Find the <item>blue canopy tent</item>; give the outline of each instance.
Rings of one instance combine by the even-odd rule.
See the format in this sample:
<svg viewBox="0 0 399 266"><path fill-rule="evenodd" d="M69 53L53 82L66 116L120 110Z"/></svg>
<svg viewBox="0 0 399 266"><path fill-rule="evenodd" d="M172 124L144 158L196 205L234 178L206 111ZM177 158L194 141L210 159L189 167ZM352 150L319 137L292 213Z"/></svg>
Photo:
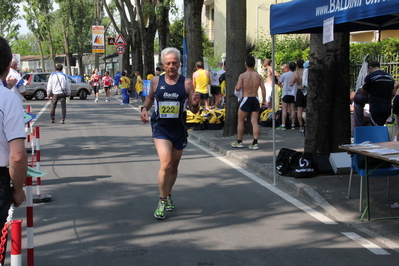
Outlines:
<svg viewBox="0 0 399 266"><path fill-rule="evenodd" d="M348 32L355 31L399 29L399 0L319 0L315 1L303 0L294 0L289 2L279 4L271 5L270 12L270 32L272 36L272 44L273 76L274 74L274 51L275 35L280 34L319 33L323 33L323 22L327 19L334 17L334 32ZM273 135L274 169L276 160L275 156L275 114L273 108ZM276 183L276 175L274 170L274 183ZM273 100L275 96L273 89L272 91Z"/></svg>
<svg viewBox="0 0 399 266"><path fill-rule="evenodd" d="M301 0L296 0L271 6L270 13L270 35L296 33L321 33L323 30L323 21L334 16L334 31L339 32L374 30L378 30L399 29L399 1L395 0L319 0L315 1Z"/></svg>

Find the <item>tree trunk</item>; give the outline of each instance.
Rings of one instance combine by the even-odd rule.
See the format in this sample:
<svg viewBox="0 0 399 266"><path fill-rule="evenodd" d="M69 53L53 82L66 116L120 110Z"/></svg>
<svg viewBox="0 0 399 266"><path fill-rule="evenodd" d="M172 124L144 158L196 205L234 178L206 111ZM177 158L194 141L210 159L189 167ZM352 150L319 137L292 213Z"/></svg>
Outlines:
<svg viewBox="0 0 399 266"><path fill-rule="evenodd" d="M143 55L142 50L141 39L141 35L138 29L138 25L136 21L133 25L137 25L134 28L131 40L131 48L132 66L130 71L134 74L133 71L137 69L139 69L137 70L143 69L143 59L142 61Z"/></svg>
<svg viewBox="0 0 399 266"><path fill-rule="evenodd" d="M226 45L226 83L227 87L226 96L226 116L223 133L223 136L231 136L237 133L237 114L239 105L236 97L234 93L237 81L240 74L246 71L245 65L246 51L246 14L247 10L246 5L246 0L227 0L226 4L227 8L226 13L227 20L226 21L226 31L230 33Z"/></svg>
<svg viewBox="0 0 399 266"><path fill-rule="evenodd" d="M43 70L43 72L47 71L45 69L45 64L43 52L42 44L39 38L35 35L34 36L36 41L39 49L40 59L40 63ZM35 70L30 70L29 68L29 71L37 71Z"/></svg>
<svg viewBox="0 0 399 266"><path fill-rule="evenodd" d="M201 21L201 13L203 5L204 0L184 0L184 19L185 33L187 45L187 77L192 78L192 75L195 70L195 62L199 61L203 61L202 44L202 34L201 30L202 26Z"/></svg>
<svg viewBox="0 0 399 266"><path fill-rule="evenodd" d="M159 46L159 50L161 51L166 48L169 47L170 34L169 29L170 24L169 19L169 11L170 9L165 2L165 0L159 0L159 4L158 7L161 8L160 12L161 14L158 20L158 26Z"/></svg>
<svg viewBox="0 0 399 266"><path fill-rule="evenodd" d="M135 3L137 11L137 19L140 31L141 39L141 43L143 51L144 59L144 69L140 68L139 70L143 79L147 78L146 77L147 73L153 73L155 68L154 67L154 40L157 28L156 17L155 13L151 12L148 19L148 23L145 23L141 4L140 5L140 0L135 0ZM155 5L154 8L155 10Z"/></svg>
<svg viewBox="0 0 399 266"><path fill-rule="evenodd" d="M64 48L66 56L66 65L67 65L66 69L66 73L67 75L71 75L71 64L69 54L70 54L69 49L69 40L68 33L65 29L64 25L61 25L62 27L64 42Z"/></svg>
<svg viewBox="0 0 399 266"><path fill-rule="evenodd" d="M309 84L306 119L305 151L315 154L327 154L340 151L338 145L350 142L350 101L349 97L350 89L349 66L349 32L345 33L335 33L333 42L322 44L323 34L311 34L310 45L310 60L308 84Z"/></svg>

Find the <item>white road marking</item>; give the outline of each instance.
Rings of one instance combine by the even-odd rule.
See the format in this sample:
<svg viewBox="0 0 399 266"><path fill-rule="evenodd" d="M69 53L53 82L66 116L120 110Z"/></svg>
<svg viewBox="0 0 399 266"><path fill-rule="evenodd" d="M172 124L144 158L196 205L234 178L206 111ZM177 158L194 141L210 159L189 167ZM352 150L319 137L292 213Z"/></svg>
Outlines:
<svg viewBox="0 0 399 266"><path fill-rule="evenodd" d="M34 123L39 119L42 114L47 108L51 103L51 100L48 100L48 102L46 104L36 116L31 122L31 126L33 127Z"/></svg>
<svg viewBox="0 0 399 266"><path fill-rule="evenodd" d="M216 153L211 151L210 150L195 142L190 140L190 143L199 148L233 168L254 181L258 183L272 192L276 194L295 206L304 211L318 220L325 224L333 225L338 223L324 215L318 212L291 196L272 185L266 181L260 178L227 159Z"/></svg>
<svg viewBox="0 0 399 266"><path fill-rule="evenodd" d="M390 253L385 250L381 248L377 245L364 238L357 234L352 232L341 232L341 233L359 244L370 251L376 255L391 255Z"/></svg>

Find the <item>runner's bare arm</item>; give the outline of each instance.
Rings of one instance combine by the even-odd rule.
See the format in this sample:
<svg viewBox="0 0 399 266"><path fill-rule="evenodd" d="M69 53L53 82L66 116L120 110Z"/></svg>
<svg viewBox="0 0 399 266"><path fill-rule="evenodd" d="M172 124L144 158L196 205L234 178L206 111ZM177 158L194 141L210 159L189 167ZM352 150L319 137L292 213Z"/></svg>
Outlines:
<svg viewBox="0 0 399 266"><path fill-rule="evenodd" d="M243 77L241 73L238 80L238 81L235 88L236 91L240 91L242 89L243 85Z"/></svg>
<svg viewBox="0 0 399 266"><path fill-rule="evenodd" d="M290 82L290 86L293 86L297 80L297 74L295 71L291 78Z"/></svg>

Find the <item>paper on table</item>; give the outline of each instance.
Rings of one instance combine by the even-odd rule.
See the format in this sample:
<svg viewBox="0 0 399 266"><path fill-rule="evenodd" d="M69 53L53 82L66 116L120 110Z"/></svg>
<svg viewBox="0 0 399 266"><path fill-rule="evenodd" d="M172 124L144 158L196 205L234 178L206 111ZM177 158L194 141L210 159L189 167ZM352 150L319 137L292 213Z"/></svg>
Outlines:
<svg viewBox="0 0 399 266"><path fill-rule="evenodd" d="M382 155L394 154L398 154L399 152L399 150L384 148L380 149L370 149L366 150L367 152L374 153Z"/></svg>
<svg viewBox="0 0 399 266"><path fill-rule="evenodd" d="M388 159L391 161L395 161L399 162L399 156L395 156L397 157L389 157Z"/></svg>
<svg viewBox="0 0 399 266"><path fill-rule="evenodd" d="M361 151L368 151L370 149L382 148L383 147L374 144L369 143L365 144L345 144L340 146L347 147L353 149L355 149Z"/></svg>

